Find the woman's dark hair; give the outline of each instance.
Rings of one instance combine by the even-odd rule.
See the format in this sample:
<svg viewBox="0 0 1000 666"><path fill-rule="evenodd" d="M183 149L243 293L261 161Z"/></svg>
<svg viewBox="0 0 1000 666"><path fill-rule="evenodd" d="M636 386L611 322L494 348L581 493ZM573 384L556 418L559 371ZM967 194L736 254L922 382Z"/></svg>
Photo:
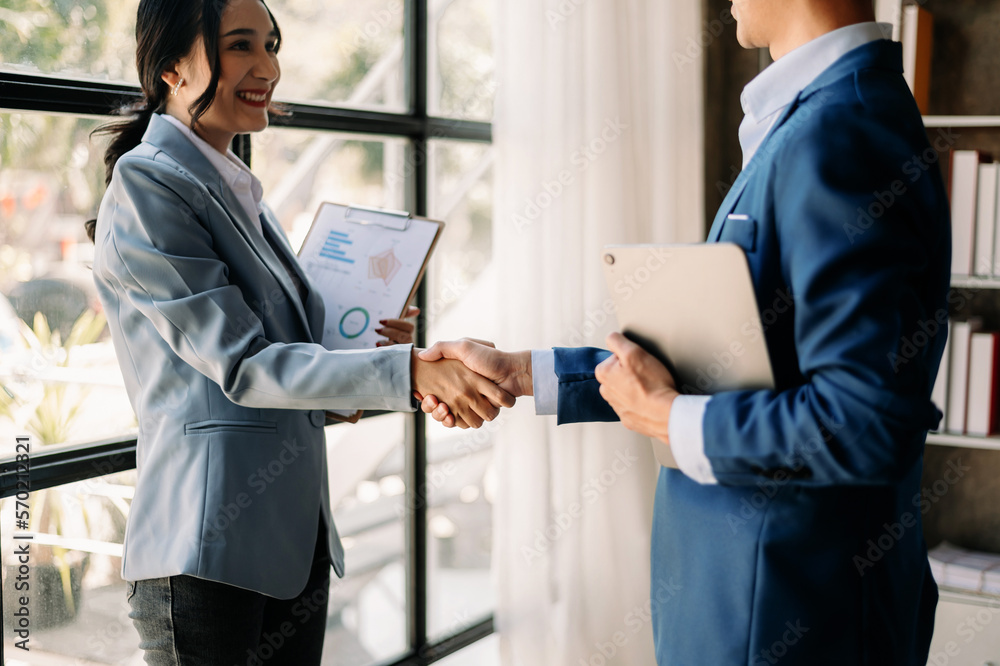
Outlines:
<svg viewBox="0 0 1000 666"><path fill-rule="evenodd" d="M111 135L111 139L104 156L106 185L110 183L115 165L120 157L140 144L151 117L154 113L164 111L170 91L161 77L162 72L189 54L200 36L203 41L210 67L211 77L207 89L190 107L192 130L199 118L208 110L215 98L220 74L220 61L218 44L222 15L230 0L141 0L138 8L136 24L136 63L143 99L118 109L118 114L126 119L99 127L94 133ZM275 51L281 45L281 35L277 23L265 3L261 0L270 17L276 33ZM89 220L84 224L88 237L94 242L96 220Z"/></svg>

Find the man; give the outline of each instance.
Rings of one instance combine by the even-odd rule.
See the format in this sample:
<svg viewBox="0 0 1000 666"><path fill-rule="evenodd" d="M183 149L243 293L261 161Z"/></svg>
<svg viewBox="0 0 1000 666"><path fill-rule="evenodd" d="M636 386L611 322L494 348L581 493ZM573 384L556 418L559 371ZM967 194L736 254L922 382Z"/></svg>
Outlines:
<svg viewBox="0 0 1000 666"><path fill-rule="evenodd" d="M939 171L920 160L929 146L918 110L902 76L901 45L884 40L868 0L735 0L733 11L743 47L768 47L775 62L747 86L742 97L745 118L740 130L745 166L716 216L707 241L737 243L746 251L778 388L718 393L713 396L679 396L667 368L617 333L607 338L610 350L574 349L508 354L467 341L442 343L424 353L424 358L456 357L515 394L534 394L538 413L557 413L559 423L620 419L626 427L668 442L681 469L660 469L653 526L652 589L672 577L684 583L681 602L662 606L654 619L657 661L663 665L808 664L920 666L926 663L937 597L920 525L919 498L924 436L941 418L929 398L944 345L951 257L948 206ZM422 408L451 424L447 408L428 396Z"/></svg>

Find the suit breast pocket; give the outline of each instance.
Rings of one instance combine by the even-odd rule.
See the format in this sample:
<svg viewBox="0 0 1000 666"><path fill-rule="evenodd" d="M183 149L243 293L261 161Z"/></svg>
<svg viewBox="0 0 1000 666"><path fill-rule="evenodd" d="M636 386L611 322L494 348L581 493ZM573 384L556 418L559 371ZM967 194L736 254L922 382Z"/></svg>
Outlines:
<svg viewBox="0 0 1000 666"><path fill-rule="evenodd" d="M719 238L719 242L729 242L738 245L747 253L756 252L757 232L757 220L745 214L732 214L727 217Z"/></svg>

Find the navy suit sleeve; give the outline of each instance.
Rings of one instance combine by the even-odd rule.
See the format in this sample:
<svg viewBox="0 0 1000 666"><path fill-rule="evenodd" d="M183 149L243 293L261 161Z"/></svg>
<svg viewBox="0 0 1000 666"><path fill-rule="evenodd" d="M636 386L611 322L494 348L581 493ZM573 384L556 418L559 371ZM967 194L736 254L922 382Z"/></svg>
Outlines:
<svg viewBox="0 0 1000 666"><path fill-rule="evenodd" d="M784 473L789 482L815 484L888 484L904 475L920 458L926 432L941 418L929 397L947 328L930 324L945 315L950 262L950 236L946 201L937 168L926 170L914 181L905 176L905 164L926 147L853 108L815 110L782 148L770 175L782 273L794 296L794 339L803 384L781 391L739 391L716 394L707 407L704 423L705 451L721 484L756 484L763 474ZM925 341L913 355L913 340ZM937 330L934 335L915 335L920 331Z"/></svg>
<svg viewBox="0 0 1000 666"><path fill-rule="evenodd" d="M619 417L599 393L599 384L595 378L595 367L611 355L608 351L590 347L583 348L554 348L555 369L558 379L558 394L557 423L598 422L618 421Z"/></svg>

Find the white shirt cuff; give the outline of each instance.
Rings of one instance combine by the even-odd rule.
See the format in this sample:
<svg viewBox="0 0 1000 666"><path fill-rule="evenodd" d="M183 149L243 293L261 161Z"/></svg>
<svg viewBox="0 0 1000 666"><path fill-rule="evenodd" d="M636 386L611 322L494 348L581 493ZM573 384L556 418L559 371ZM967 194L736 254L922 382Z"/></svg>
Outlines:
<svg viewBox="0 0 1000 666"><path fill-rule="evenodd" d="M546 350L532 350L531 355L533 392L534 396L535 410L537 415L557 415L558 403L558 379L554 367L554 350L548 349Z"/></svg>
<svg viewBox="0 0 1000 666"><path fill-rule="evenodd" d="M668 433L671 450L680 470L687 476L701 484L718 484L710 463L704 452L704 440L703 421L706 408L711 396L691 395L682 395L675 398L671 408L668 427Z"/></svg>

